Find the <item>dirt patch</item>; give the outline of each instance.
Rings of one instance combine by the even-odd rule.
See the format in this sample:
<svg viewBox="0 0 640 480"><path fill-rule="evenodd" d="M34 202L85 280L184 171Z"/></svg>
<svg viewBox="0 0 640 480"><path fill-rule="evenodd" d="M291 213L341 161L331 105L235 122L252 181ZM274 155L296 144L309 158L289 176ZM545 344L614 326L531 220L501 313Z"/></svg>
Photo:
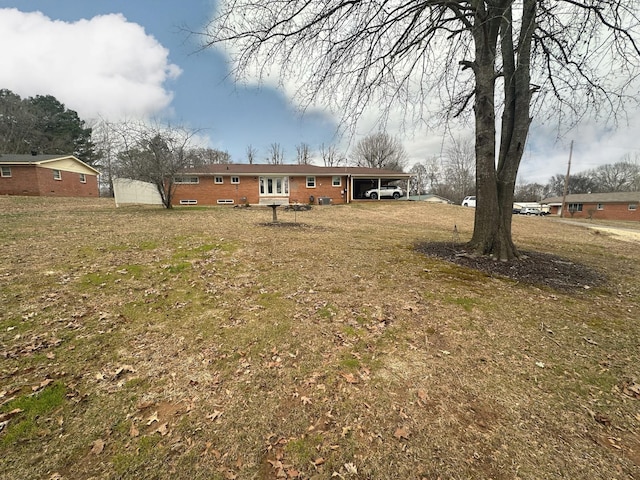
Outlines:
<svg viewBox="0 0 640 480"><path fill-rule="evenodd" d="M279 221L275 222L268 222L260 223L259 225L264 227L285 228L297 228L301 229L306 228L311 228L311 226L303 223L293 222L282 222Z"/></svg>
<svg viewBox="0 0 640 480"><path fill-rule="evenodd" d="M497 261L487 256L476 255L467 248L465 244L446 242L429 242L416 245L417 250L431 257L439 258L458 265L474 269L485 273L491 276L498 276L507 277L514 280L535 285L541 285L563 291L579 289L586 289L605 284L606 278L603 274L589 267L551 254L529 251L521 251L521 258L508 262Z"/></svg>

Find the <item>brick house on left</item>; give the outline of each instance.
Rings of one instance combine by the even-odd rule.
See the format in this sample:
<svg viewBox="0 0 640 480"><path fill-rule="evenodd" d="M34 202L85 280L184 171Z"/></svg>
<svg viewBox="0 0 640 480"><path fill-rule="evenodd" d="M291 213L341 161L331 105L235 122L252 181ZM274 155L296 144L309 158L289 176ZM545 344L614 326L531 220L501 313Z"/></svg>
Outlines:
<svg viewBox="0 0 640 480"><path fill-rule="evenodd" d="M72 155L0 154L0 195L48 196L71 197L99 197L98 182L98 171Z"/></svg>

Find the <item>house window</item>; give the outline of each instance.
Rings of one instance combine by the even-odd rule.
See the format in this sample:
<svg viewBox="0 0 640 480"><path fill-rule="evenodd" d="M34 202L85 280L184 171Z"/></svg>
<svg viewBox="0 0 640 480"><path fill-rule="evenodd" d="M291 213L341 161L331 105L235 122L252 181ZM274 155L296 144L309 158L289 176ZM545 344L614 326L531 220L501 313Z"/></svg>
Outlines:
<svg viewBox="0 0 640 480"><path fill-rule="evenodd" d="M195 176L180 176L174 178L174 183L179 184L198 184L199 182L199 177Z"/></svg>
<svg viewBox="0 0 640 480"><path fill-rule="evenodd" d="M214 179L214 183L217 184L223 184L223 177L221 176L215 176Z"/></svg>
<svg viewBox="0 0 640 480"><path fill-rule="evenodd" d="M180 202L181 205L197 205L197 200L193 199L181 199Z"/></svg>
<svg viewBox="0 0 640 480"><path fill-rule="evenodd" d="M583 204L581 203L569 203L568 206L568 211L571 212L582 212L583 210Z"/></svg>
<svg viewBox="0 0 640 480"><path fill-rule="evenodd" d="M637 204L633 203L628 205L628 210L633 211L637 210Z"/></svg>
<svg viewBox="0 0 640 480"><path fill-rule="evenodd" d="M11 177L11 167L6 166L2 166L0 170L0 173L1 177L5 177L7 178Z"/></svg>
<svg viewBox="0 0 640 480"><path fill-rule="evenodd" d="M336 187L340 187L342 185L341 182L341 177L339 176L333 176L332 179L332 186Z"/></svg>
<svg viewBox="0 0 640 480"><path fill-rule="evenodd" d="M604 210L604 204L602 203L598 203L597 206L597 210Z"/></svg>
<svg viewBox="0 0 640 480"><path fill-rule="evenodd" d="M232 176L231 179L231 183L234 184L238 184L240 183L240 179L239 176Z"/></svg>
<svg viewBox="0 0 640 480"><path fill-rule="evenodd" d="M289 194L289 181L288 177L259 177L259 191L261 196L280 196Z"/></svg>
<svg viewBox="0 0 640 480"><path fill-rule="evenodd" d="M316 177L314 176L307 176L306 179L306 184L307 188L315 188L316 186Z"/></svg>
<svg viewBox="0 0 640 480"><path fill-rule="evenodd" d="M82 183L86 183L86 175L81 173L80 175L79 173L80 182Z"/></svg>
<svg viewBox="0 0 640 480"><path fill-rule="evenodd" d="M53 170L53 176L54 180L61 180L61 171L59 170Z"/></svg>

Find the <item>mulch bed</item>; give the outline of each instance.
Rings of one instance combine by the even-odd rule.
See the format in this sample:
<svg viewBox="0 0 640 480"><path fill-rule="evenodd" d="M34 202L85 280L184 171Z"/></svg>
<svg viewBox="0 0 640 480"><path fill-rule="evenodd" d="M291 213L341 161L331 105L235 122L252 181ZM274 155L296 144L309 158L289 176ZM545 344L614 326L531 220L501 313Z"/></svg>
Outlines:
<svg viewBox="0 0 640 480"><path fill-rule="evenodd" d="M584 289L604 285L607 278L601 273L589 267L551 254L529 251L521 251L521 258L508 262L497 261L487 256L476 255L466 248L466 244L446 242L430 242L418 244L415 249L426 255L480 271L492 276L502 276L521 282L549 287L558 290L569 290Z"/></svg>

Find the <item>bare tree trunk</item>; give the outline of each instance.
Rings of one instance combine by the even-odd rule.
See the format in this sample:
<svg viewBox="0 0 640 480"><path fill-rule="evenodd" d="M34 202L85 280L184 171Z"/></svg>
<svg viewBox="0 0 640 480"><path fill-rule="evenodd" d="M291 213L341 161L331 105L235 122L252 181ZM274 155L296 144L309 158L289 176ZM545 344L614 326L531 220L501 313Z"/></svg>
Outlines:
<svg viewBox="0 0 640 480"><path fill-rule="evenodd" d="M496 77L495 64L500 21L497 9L493 7L484 8L480 1L476 13L473 31L475 46L475 60L472 65L475 75L476 82L474 111L476 127L476 192L477 200L475 214L474 232L469 246L479 254L499 254L500 258L513 256L506 252L504 242L511 239L505 237L505 232L501 221L496 221L499 217L497 178L495 166L496 153L495 140L496 136L495 117L495 85Z"/></svg>
<svg viewBox="0 0 640 480"><path fill-rule="evenodd" d="M488 21L480 22L474 31L474 38L476 42L476 96L475 113L476 117L477 193L477 203L474 232L470 245L477 253L490 255L501 260L510 260L520 255L512 239L512 210L516 180L531 121L529 113L531 97L529 65L532 33L534 28L536 0L524 0L523 26L520 32L517 52L514 48L512 25L512 8L509 1L503 3L502 11L489 11ZM504 107L501 126L500 148L497 168L495 164L495 119L494 113L495 89L495 55L491 58L490 51L495 52L494 28L499 20L504 88ZM478 51L478 42L482 42L480 51Z"/></svg>

